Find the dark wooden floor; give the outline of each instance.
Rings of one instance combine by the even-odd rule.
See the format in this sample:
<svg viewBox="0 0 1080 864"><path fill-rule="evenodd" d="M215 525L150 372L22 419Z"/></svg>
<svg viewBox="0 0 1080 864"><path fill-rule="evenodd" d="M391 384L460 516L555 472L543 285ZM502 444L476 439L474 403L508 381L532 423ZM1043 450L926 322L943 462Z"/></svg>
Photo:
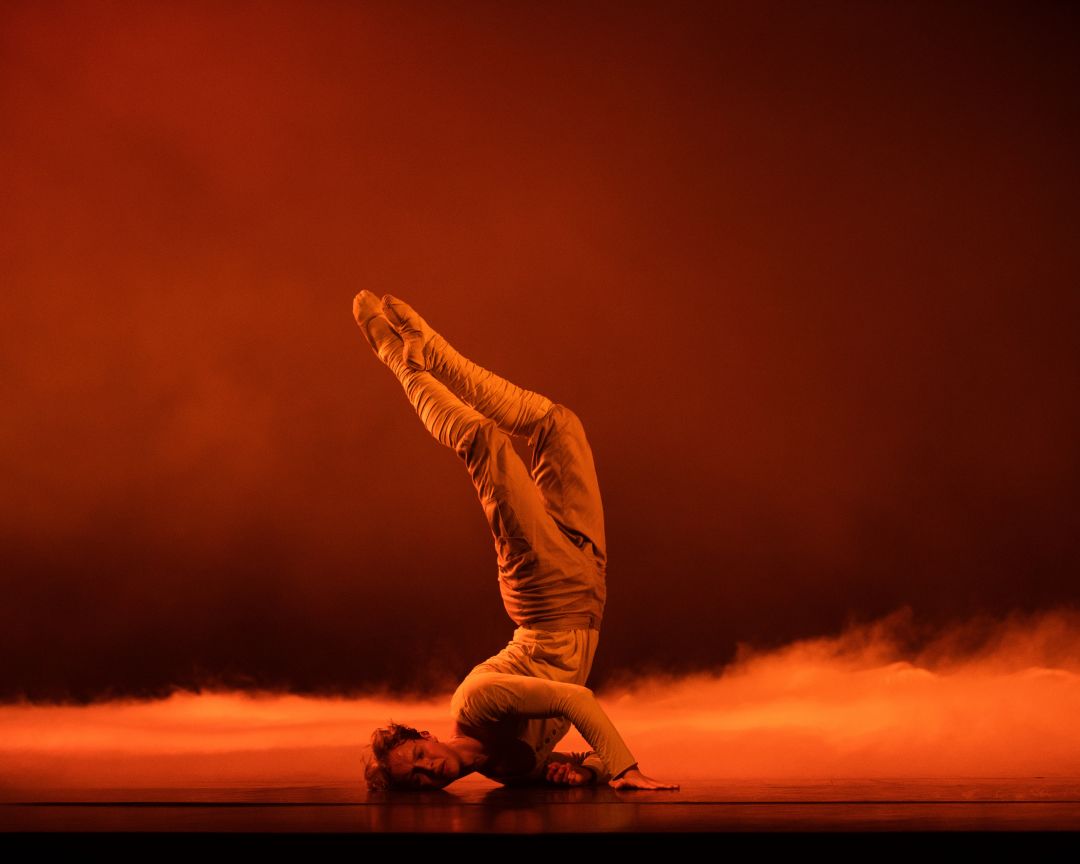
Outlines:
<svg viewBox="0 0 1080 864"><path fill-rule="evenodd" d="M995 847L1017 832L1040 832L1046 839L1056 832L1080 832L1080 780L1057 778L966 779L905 780L733 781L687 784L677 792L618 791L608 788L526 790L470 786L463 781L439 792L368 795L360 788L336 786L235 788L37 789L31 795L12 788L0 788L0 832L37 843L140 842L161 848L203 842L254 843L280 849L282 843L345 841L398 848L425 843L441 850L466 842L539 850L565 841L590 846L623 842L627 848L670 847L678 840L755 843L844 835L887 846L903 834L908 842L917 837L993 837Z"/></svg>

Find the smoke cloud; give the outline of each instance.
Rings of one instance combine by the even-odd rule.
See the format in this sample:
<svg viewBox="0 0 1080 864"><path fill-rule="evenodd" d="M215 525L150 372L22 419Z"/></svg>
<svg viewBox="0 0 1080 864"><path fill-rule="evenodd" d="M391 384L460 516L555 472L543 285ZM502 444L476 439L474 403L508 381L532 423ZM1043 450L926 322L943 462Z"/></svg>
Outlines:
<svg viewBox="0 0 1080 864"><path fill-rule="evenodd" d="M1066 777L1080 774L1080 740L1074 720L1080 710L1080 611L1069 609L997 620L973 619L947 629L914 653L904 648L913 624L909 609L832 636L799 641L764 652L743 645L736 660L715 673L637 678L603 689L597 696L648 774L692 784L746 779ZM33 793L112 787L135 789L171 787L175 796L243 788L291 794L281 787L305 786L305 794L362 795L358 756L372 729L393 719L449 736L448 697L406 700L373 695L355 700L224 692L178 692L160 701L119 701L84 707L7 706L0 710L0 755L5 765L2 793L9 801ZM557 748L574 751L588 746L574 729ZM475 775L457 782L466 786L494 784Z"/></svg>

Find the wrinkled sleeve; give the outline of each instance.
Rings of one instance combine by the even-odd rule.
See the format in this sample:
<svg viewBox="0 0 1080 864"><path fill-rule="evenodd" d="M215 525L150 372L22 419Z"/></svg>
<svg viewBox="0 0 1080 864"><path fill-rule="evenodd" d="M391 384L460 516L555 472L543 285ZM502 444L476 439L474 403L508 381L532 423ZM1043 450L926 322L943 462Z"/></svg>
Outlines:
<svg viewBox="0 0 1080 864"><path fill-rule="evenodd" d="M481 726L498 722L509 715L530 718L565 717L574 725L594 750L586 755L581 763L597 773L596 783L606 782L636 764L636 760L591 690L583 686L533 677L500 673L484 673L468 677L455 693L451 703L451 713L457 722L473 726Z"/></svg>

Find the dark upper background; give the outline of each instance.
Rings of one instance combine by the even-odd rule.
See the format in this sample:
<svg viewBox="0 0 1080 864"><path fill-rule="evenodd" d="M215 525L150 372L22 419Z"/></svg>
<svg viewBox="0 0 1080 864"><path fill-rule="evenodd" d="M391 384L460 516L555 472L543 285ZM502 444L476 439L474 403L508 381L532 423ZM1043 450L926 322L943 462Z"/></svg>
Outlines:
<svg viewBox="0 0 1080 864"><path fill-rule="evenodd" d="M26 4L0 6L0 230L5 312L0 320L0 531L0 697L87 699L210 683L331 691L448 686L512 635L498 595L492 538L460 462L426 435L397 384L361 339L349 312L360 287L407 298L468 357L577 410L591 437L604 497L609 539L609 601L593 684L628 671L689 671L729 661L738 641L769 646L908 607L924 625L1077 603L1080 255L1078 18L1069 4L514 3Z"/></svg>

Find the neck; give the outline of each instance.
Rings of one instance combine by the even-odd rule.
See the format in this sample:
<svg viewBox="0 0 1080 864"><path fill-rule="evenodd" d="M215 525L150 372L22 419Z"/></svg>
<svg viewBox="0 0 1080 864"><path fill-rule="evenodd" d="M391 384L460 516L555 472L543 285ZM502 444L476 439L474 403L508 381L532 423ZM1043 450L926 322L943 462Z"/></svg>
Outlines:
<svg viewBox="0 0 1080 864"><path fill-rule="evenodd" d="M447 746L452 747L460 758L462 769L462 776L476 771L487 762L488 756L481 741L473 737L460 734L455 734L446 742Z"/></svg>

